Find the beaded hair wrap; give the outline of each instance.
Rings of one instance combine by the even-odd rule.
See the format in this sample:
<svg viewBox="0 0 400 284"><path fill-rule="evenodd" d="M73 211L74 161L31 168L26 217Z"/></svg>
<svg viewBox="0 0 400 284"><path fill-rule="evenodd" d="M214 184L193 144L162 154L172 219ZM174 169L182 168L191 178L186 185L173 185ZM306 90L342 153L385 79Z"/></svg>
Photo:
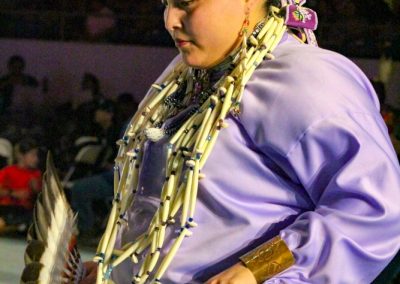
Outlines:
<svg viewBox="0 0 400 284"><path fill-rule="evenodd" d="M199 179L205 178L201 171L216 142L220 131L228 126L224 119L230 113L238 113L245 85L261 62L266 59L273 60L271 53L279 43L286 29L285 20L281 9L270 5L267 19L260 23L244 42L238 54L234 57L232 70L217 81L200 103L199 107L184 120L181 126L168 133L162 127L166 119L179 111L182 106L176 103L171 103L179 88L187 88L180 100L185 104L191 101L196 82L193 78L193 69L180 62L176 64L173 71L166 75L161 84L154 84L140 106L139 110L134 116L123 138L117 142L120 146L114 169L114 200L105 232L99 245L94 259L98 264L97 284L111 284L110 274L113 268L128 258L139 266L139 258L143 259L138 274L133 277L132 283L159 283L184 239L192 234L191 228L196 227L195 212ZM154 215L146 232L131 242L124 245L120 250L114 249L118 231L126 225L127 211L133 203L137 190L140 167L142 162L144 143L149 140L157 140L169 134L165 177L160 196L160 205ZM179 222L181 228L165 255L160 255L165 249L164 244L167 226Z"/></svg>

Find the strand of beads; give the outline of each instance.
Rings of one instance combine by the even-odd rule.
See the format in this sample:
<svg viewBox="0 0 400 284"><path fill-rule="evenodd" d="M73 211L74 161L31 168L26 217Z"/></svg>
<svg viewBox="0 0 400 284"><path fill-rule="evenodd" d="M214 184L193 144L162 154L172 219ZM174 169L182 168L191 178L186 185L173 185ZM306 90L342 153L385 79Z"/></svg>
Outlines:
<svg viewBox="0 0 400 284"><path fill-rule="evenodd" d="M110 270L130 256L134 263L138 263L138 256L148 249L138 273L132 280L136 283L145 283L153 274L153 269L158 268L152 279L158 283L174 257L185 237L191 236L190 228L196 226L194 219L195 205L197 197L198 182L203 176L201 170L214 146L220 130L226 127L225 118L235 105L239 105L245 85L255 69L270 53L278 43L285 29L283 21L276 15L275 11L271 11L269 19L261 29L257 37L253 36L249 38L250 47L246 50L233 71L221 82L217 92L204 102L200 109L189 119L184 124L170 140L169 148L166 163L166 178L162 189L160 206L156 212L146 233L133 242L126 245L120 250L114 250L116 233L122 224L123 217L127 209L132 204L138 180L138 173L142 157L142 151L146 138L143 134L145 129L159 125L163 122L171 110L163 106L163 100L174 93L182 82L189 79L189 68L180 65L176 68L177 72L170 73L162 85L155 85L152 91L147 97L140 110L131 121L131 126L126 135L126 139L120 143L120 150L116 160L115 183L117 188L112 210L105 234L99 246L97 261L99 262L99 276L96 283L107 283ZM180 221L181 229L179 234L157 268L165 237L165 230L169 223L173 223L175 215L181 210Z"/></svg>
<svg viewBox="0 0 400 284"><path fill-rule="evenodd" d="M178 74L182 73L186 67L182 64L178 63L174 71L167 75L162 85L153 86L148 95L142 104L140 109L131 120L130 127L128 128L123 140L118 142L120 147L116 161L115 171L114 175L115 191L113 204L105 232L99 245L94 261L99 263L97 279L97 283L101 283L108 280L104 276L105 272L109 270L107 266L109 266L110 256L106 256L106 252L110 252L109 248L113 248L115 243L115 238L113 237L119 226L119 220L124 214L127 206L129 202L124 202L127 204L121 209L121 200L133 199L131 195L135 192L129 193L121 189L126 189L127 173L133 167L138 171L141 159L140 150L143 146L144 140L141 136L142 129L148 124L149 116L152 112L150 106L157 106L156 102L160 102L162 98L172 93L173 89L173 83ZM127 166L129 158L127 154L127 149L134 149L138 157L135 163ZM137 184L138 177L136 172L133 176L133 185ZM123 169L121 177L118 169Z"/></svg>
<svg viewBox="0 0 400 284"><path fill-rule="evenodd" d="M198 161L201 157L204 150L208 154L210 153L213 145L211 142L205 150L203 147L198 148L195 146L204 146L207 142L203 141L206 136L208 141L211 134L205 135L208 131L206 131L199 135L199 140L195 141L194 155L190 161L190 167L191 171L189 173L192 180L191 196L190 200L191 204L189 208L191 207L189 218L185 228L187 228L194 224L193 218L194 206L194 202L196 199L196 193L198 181L195 173L199 174L199 163L193 162L193 160ZM226 80L229 85L228 89L225 93L225 88L220 88L220 96L224 98L224 103L217 121L211 121L215 124L210 137L216 137L220 129L226 125L223 120L232 106L232 95L235 93L239 95L242 91L243 84L240 86L234 85L234 81L233 77L228 76ZM279 22L275 17L276 22L274 32L268 34L269 38L264 38L262 43L268 47L266 49L268 53L273 49L277 38L282 38L283 22ZM188 206L184 205L189 201L187 197L188 192L185 192L182 214L181 225L183 225L186 215L185 211ZM264 58L265 54L262 53L254 55L255 59L253 62L260 63L259 58ZM166 263L162 263L156 276L156 280L160 275L159 271L164 271ZM235 86L237 90L239 88L239 92L235 92ZM190 174L193 168L194 173ZM251 49L249 53L254 53ZM203 165L206 159L203 160ZM254 68L253 70L249 72L254 72ZM187 234L186 230L184 234Z"/></svg>
<svg viewBox="0 0 400 284"><path fill-rule="evenodd" d="M167 224L167 216L171 213L170 206L166 207L170 200L173 187L177 185L175 182L175 175L177 171L182 173L184 158L182 154L183 159L176 157L170 161L171 165L167 168L171 169L170 175L166 177L167 184L163 187L162 200L163 200L160 204L161 214L152 228L156 229L157 239L153 240L154 245L156 242L158 246L153 245L150 250L150 254L148 254L139 272L135 277L134 281L137 283L142 283L148 276L154 268L159 256L159 252L162 248L165 236L165 231ZM183 228L185 225L189 208L190 200L192 200L191 195L193 184L197 184L197 178L198 174L192 174L197 172L190 169L186 177L186 189L184 193L184 198L186 199L185 206L182 213L181 222ZM207 117L210 116L210 111L206 112L201 111L199 115L203 123L207 121ZM192 169L190 160L185 163ZM169 253L170 257L166 256L166 259L172 259L172 257ZM195 122L201 120L197 118L192 121ZM187 229L185 234L189 235L190 233ZM193 175L195 175L196 183L194 182ZM170 250L170 253L174 253L175 250ZM199 134L202 127L200 127L198 132ZM164 265L169 262L163 261ZM188 143L192 140L191 138Z"/></svg>

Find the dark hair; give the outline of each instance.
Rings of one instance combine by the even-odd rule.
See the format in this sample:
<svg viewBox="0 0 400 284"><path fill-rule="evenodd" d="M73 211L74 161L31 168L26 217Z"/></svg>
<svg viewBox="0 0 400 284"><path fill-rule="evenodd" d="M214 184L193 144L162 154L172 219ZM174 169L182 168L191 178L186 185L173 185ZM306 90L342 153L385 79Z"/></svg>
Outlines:
<svg viewBox="0 0 400 284"><path fill-rule="evenodd" d="M11 56L8 60L7 65L9 66L13 64L18 62L22 63L22 64L25 68L25 60L22 56L18 55L15 55Z"/></svg>
<svg viewBox="0 0 400 284"><path fill-rule="evenodd" d="M280 8L281 8L281 1L279 0L265 0L265 7L268 12L270 6L274 6Z"/></svg>
<svg viewBox="0 0 400 284"><path fill-rule="evenodd" d="M94 74L86 72L85 74L84 72L83 78L81 83L82 85L86 82L88 82L88 81L92 83L94 87L94 89L93 91L95 95L98 95L100 92L100 82L99 80Z"/></svg>
<svg viewBox="0 0 400 284"><path fill-rule="evenodd" d="M15 149L16 153L19 153L23 155L34 149L36 149L39 147L36 141L30 138L22 139L22 140L16 144Z"/></svg>
<svg viewBox="0 0 400 284"><path fill-rule="evenodd" d="M96 85L99 85L99 80L94 74L90 73L86 72L88 73L84 73L83 77L83 81L90 81Z"/></svg>
<svg viewBox="0 0 400 284"><path fill-rule="evenodd" d="M118 103L129 103L134 102L134 99L132 94L130 93L124 92L126 93L122 93L118 95L117 100Z"/></svg>
<svg viewBox="0 0 400 284"><path fill-rule="evenodd" d="M109 100L103 100L99 102L96 107L96 110L102 110L110 113L114 113L115 111L115 105L113 101Z"/></svg>

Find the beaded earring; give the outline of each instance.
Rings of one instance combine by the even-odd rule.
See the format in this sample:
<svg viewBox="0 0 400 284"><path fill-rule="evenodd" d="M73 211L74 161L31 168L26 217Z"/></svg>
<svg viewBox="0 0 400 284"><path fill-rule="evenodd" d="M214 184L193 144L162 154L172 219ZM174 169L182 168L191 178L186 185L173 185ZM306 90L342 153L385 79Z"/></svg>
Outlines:
<svg viewBox="0 0 400 284"><path fill-rule="evenodd" d="M240 31L239 36L246 36L248 32L250 22L249 18L250 14L250 10L249 7L246 7L245 16L245 18L243 22L241 32ZM248 2L247 0L246 3Z"/></svg>
<svg viewBox="0 0 400 284"><path fill-rule="evenodd" d="M247 59L247 50L248 32L250 21L250 9L248 5L248 0L246 0L246 4L245 17L242 27L242 29L239 35L241 39L240 58L241 65L240 69L245 70ZM239 109L238 105L235 111L235 112L239 113ZM242 81L241 84L243 83Z"/></svg>

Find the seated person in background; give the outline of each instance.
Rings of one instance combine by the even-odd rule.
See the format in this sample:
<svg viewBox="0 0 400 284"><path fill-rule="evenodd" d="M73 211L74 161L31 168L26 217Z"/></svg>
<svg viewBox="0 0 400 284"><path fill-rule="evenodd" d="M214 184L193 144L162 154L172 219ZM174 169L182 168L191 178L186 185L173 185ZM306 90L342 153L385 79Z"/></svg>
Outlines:
<svg viewBox="0 0 400 284"><path fill-rule="evenodd" d="M114 164L114 159L117 153L117 147L116 142L119 138L120 128L116 123L115 118L115 105L113 101L109 100L106 100L97 105L94 114L94 136L97 136L103 147L103 150L100 154L95 166L97 167L96 171L99 172L108 169L113 168Z"/></svg>
<svg viewBox="0 0 400 284"><path fill-rule="evenodd" d="M0 232L5 229L9 225L27 225L31 222L33 205L37 194L41 188L41 171L37 168L39 163L38 150L38 146L34 140L26 139L17 144L15 151L16 155L17 164L6 167L0 170ZM22 230L26 228L25 226Z"/></svg>
<svg viewBox="0 0 400 284"><path fill-rule="evenodd" d="M10 57L7 64L8 73L0 78L0 115L7 113L8 119L10 115L20 114L38 101L38 95L37 88L39 84L36 78L24 72L26 64L24 58L18 55Z"/></svg>
<svg viewBox="0 0 400 284"><path fill-rule="evenodd" d="M122 136L128 123L130 122L133 113L137 112L138 104L135 100L133 94L125 92L118 95L115 106L115 119L117 127L122 131L121 136Z"/></svg>
<svg viewBox="0 0 400 284"><path fill-rule="evenodd" d="M399 119L395 112L395 110L390 106L386 104L386 93L385 86L383 82L374 80L370 80L372 85L377 93L380 105L380 112L385 123L388 129L389 136L396 152L398 159L400 156L400 141L397 136L398 122Z"/></svg>
<svg viewBox="0 0 400 284"><path fill-rule="evenodd" d="M86 134L80 136L88 136L97 137L99 143L102 147L101 153L100 152L91 172L96 173L101 172L108 169L113 168L114 164L114 159L117 153L117 147L116 142L119 137L119 129L115 122L115 105L113 101L109 100L105 100L98 103L95 108L90 128Z"/></svg>
<svg viewBox="0 0 400 284"><path fill-rule="evenodd" d="M93 110L94 106L100 102L104 100L104 95L101 90L100 80L93 74L86 72L83 76L81 82L81 90L78 96L74 97L72 103L72 107L74 110L77 109L81 111L88 110Z"/></svg>
<svg viewBox="0 0 400 284"><path fill-rule="evenodd" d="M115 106L115 112L112 102L106 101L99 105L95 113L95 122L102 127L105 139L107 141L108 149L111 153L101 153L99 158L105 159L104 172L94 175L76 180L73 185L70 192L71 196L71 204L74 211L78 213L78 223L80 242L89 245L97 245L97 238L104 228L97 226L96 221L102 221L106 216L100 212L94 210L93 205L98 201L102 201L101 206L107 205L107 201L110 201L113 196L113 185L114 171L110 168L116 155L116 140L118 139L117 130L119 130L119 136L122 137L131 114L132 112L136 111L137 107L132 95L128 93L123 93L118 96ZM111 208L106 208L106 212ZM106 158L103 156L108 155Z"/></svg>
<svg viewBox="0 0 400 284"><path fill-rule="evenodd" d="M102 223L102 219L105 219L110 206L106 203L111 200L113 196L113 178L114 174L112 169L98 174L76 180L73 185L70 192L71 196L71 205L73 209L78 215L79 242L88 245L97 245L99 239L96 238L102 235L101 234L103 229L102 224L97 224L99 220ZM101 201L96 203L106 210L100 210L103 212L95 211L94 205L96 201Z"/></svg>
<svg viewBox="0 0 400 284"><path fill-rule="evenodd" d="M59 137L59 139L49 139L53 149L52 150L58 162L57 168L64 170L68 169L74 158L77 152L75 141L83 136L96 136L94 132L94 114L97 106L105 100L104 96L101 90L100 80L93 74L85 72L80 83L80 92L73 96L71 100L56 107L55 112L58 114L52 117L49 133L52 133L51 137ZM58 127L63 124L62 128Z"/></svg>
<svg viewBox="0 0 400 284"><path fill-rule="evenodd" d="M72 109L75 121L79 129L75 129L82 134L88 134L84 132L91 131L94 113L98 105L105 101L104 95L101 90L100 80L94 75L90 73L84 73L81 83L81 91L77 97L72 101Z"/></svg>

